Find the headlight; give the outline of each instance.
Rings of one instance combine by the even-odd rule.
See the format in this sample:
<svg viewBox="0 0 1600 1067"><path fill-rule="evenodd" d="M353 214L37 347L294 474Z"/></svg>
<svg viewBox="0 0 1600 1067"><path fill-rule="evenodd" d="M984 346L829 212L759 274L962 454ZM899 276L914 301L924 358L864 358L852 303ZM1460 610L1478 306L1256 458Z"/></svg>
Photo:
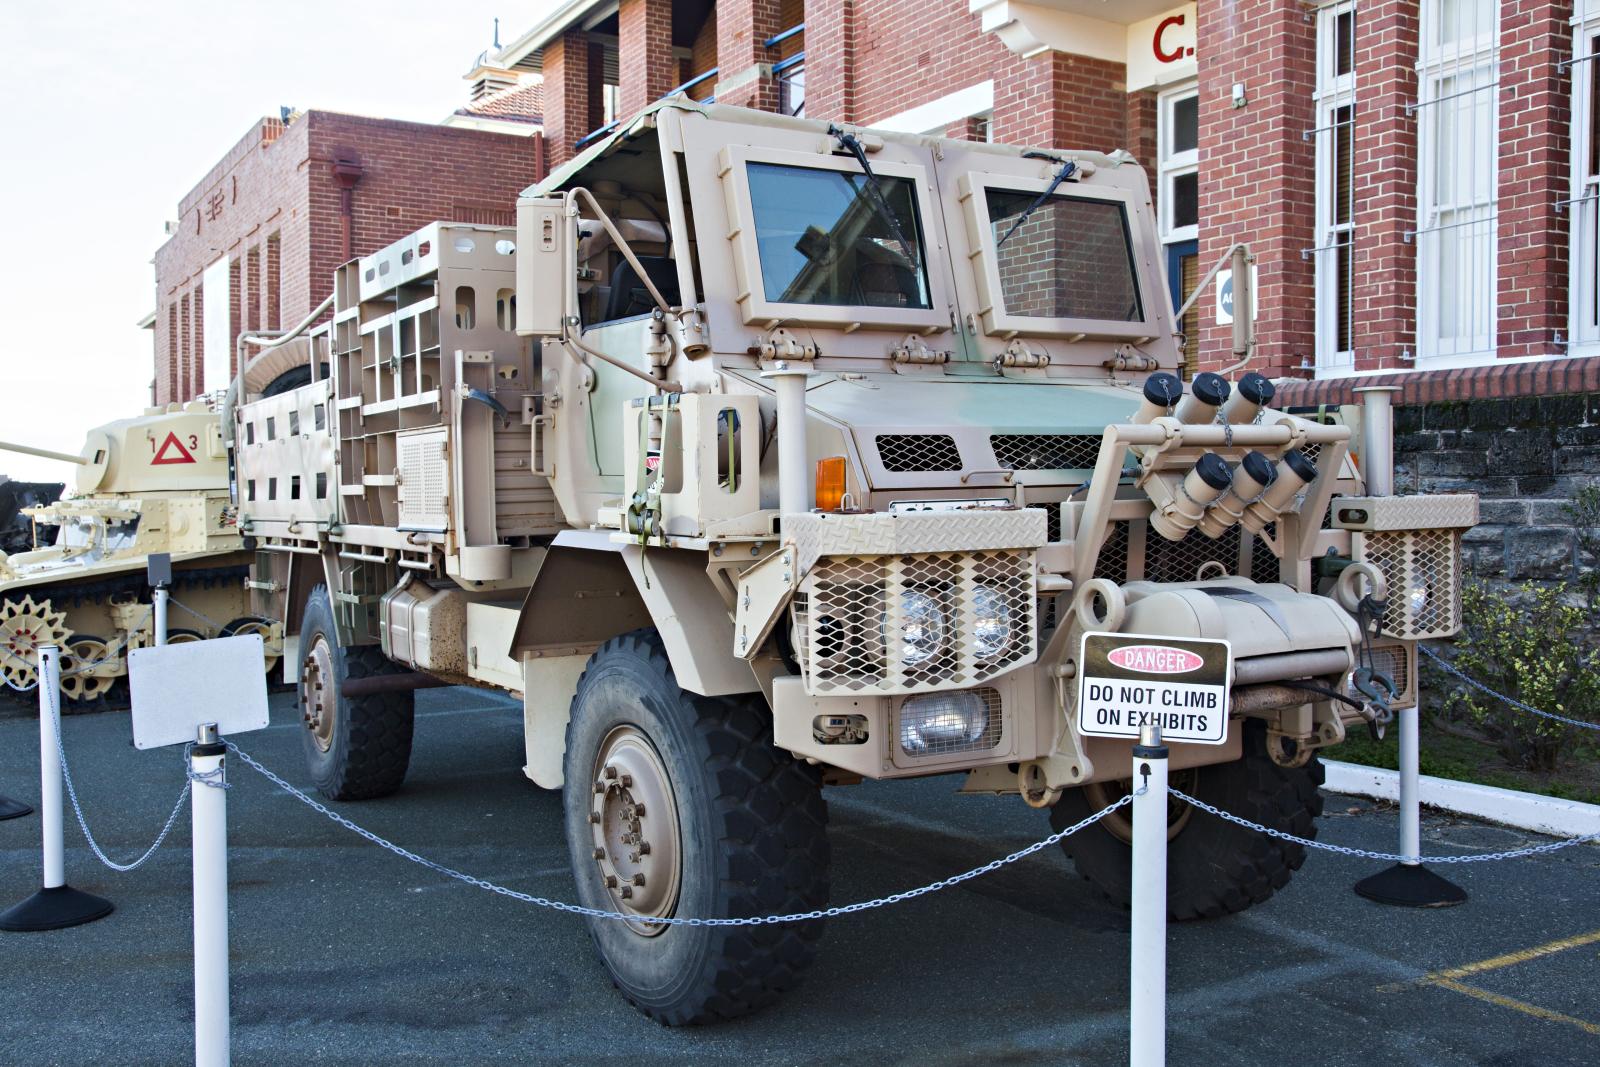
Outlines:
<svg viewBox="0 0 1600 1067"><path fill-rule="evenodd" d="M935 754L967 750L979 744L988 728L989 712L984 700L971 690L948 693L928 694L907 699L899 710L899 739L902 750L909 755Z"/></svg>
<svg viewBox="0 0 1600 1067"><path fill-rule="evenodd" d="M1413 577L1405 590L1405 604L1411 618L1416 619L1420 617L1428 605L1432 594L1439 584L1440 578L1437 569L1431 562L1417 561L1413 567Z"/></svg>
<svg viewBox="0 0 1600 1067"><path fill-rule="evenodd" d="M940 652L945 643L946 621L943 612L934 597L917 590L907 589L900 593L900 624L901 658L904 665L913 666L922 664Z"/></svg>
<svg viewBox="0 0 1600 1067"><path fill-rule="evenodd" d="M974 620L973 643L975 653L980 660L992 659L1003 652L1011 641L1011 608L1004 593L992 586L980 584L973 589Z"/></svg>

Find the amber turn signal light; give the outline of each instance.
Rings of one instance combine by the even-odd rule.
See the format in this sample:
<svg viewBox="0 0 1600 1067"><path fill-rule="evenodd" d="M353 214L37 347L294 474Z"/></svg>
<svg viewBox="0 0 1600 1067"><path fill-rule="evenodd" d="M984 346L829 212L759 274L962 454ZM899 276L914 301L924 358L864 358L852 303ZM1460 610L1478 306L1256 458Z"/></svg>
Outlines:
<svg viewBox="0 0 1600 1067"><path fill-rule="evenodd" d="M827 512L837 511L841 509L846 490L846 458L842 456L833 456L818 460L816 467L815 492L816 509Z"/></svg>

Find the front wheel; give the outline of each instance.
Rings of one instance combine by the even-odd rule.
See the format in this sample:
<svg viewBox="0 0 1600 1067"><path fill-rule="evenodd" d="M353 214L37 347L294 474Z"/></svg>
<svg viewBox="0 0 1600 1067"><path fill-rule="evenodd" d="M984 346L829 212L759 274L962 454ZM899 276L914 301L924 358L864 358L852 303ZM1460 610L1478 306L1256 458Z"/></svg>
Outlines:
<svg viewBox="0 0 1600 1067"><path fill-rule="evenodd" d="M798 981L815 956L822 921L739 927L664 926L643 921L653 917L748 917L808 911L824 907L829 893L826 811L816 770L773 746L770 715L758 697L700 697L678 687L663 646L653 631L638 631L613 639L593 654L573 698L565 750L565 828L580 902L587 907L627 915L628 920L588 918L589 931L616 985L644 1014L672 1026L737 1017L771 1003Z"/></svg>
<svg viewBox="0 0 1600 1067"><path fill-rule="evenodd" d="M1173 920L1209 918L1238 912L1265 900L1284 885L1305 860L1306 848L1225 822L1172 797L1168 807L1168 913ZM1171 786L1232 814L1299 837L1314 838L1323 803L1319 789L1325 772L1315 756L1302 768L1285 768L1273 763L1266 750L1264 726L1257 720L1244 720L1243 754L1237 761L1171 772ZM1127 906L1131 898L1131 809L1125 806L1060 843L1080 873L1114 902ZM1067 791L1051 810L1051 825L1058 831L1112 803L1129 790L1128 781L1100 783Z"/></svg>
<svg viewBox="0 0 1600 1067"><path fill-rule="evenodd" d="M347 680L401 672L376 646L340 647L328 592L320 584L310 593L302 622L299 697L303 726L302 741L311 777L318 790L332 800L371 799L391 793L402 784L409 761L413 735L414 691L408 690L351 696L342 691Z"/></svg>

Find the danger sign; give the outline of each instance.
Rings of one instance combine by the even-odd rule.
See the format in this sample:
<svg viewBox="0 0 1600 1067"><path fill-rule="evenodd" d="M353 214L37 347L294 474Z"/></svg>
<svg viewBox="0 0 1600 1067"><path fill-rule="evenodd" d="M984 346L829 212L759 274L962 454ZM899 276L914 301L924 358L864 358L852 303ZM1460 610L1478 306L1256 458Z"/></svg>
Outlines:
<svg viewBox="0 0 1600 1067"><path fill-rule="evenodd" d="M1143 725L1159 725L1164 741L1217 745L1226 742L1231 678L1231 650L1227 641L1108 633L1085 634L1079 656L1078 728L1082 735L1137 738Z"/></svg>
<svg viewBox="0 0 1600 1067"><path fill-rule="evenodd" d="M151 465L191 464L197 462L190 448L197 447L198 443L192 434L190 437L191 445L187 448L174 432L169 432L151 459Z"/></svg>

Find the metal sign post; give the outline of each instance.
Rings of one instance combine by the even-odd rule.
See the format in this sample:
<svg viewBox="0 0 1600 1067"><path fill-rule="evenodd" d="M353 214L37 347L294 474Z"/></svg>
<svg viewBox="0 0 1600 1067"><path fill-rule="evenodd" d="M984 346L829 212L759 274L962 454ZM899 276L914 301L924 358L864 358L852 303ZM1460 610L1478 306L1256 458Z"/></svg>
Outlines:
<svg viewBox="0 0 1600 1067"><path fill-rule="evenodd" d="M225 1067L230 1061L230 1007L228 941L225 746L214 722L198 726L195 745L190 751L190 775L195 784L191 799L193 868L192 872L195 1012L195 1061L198 1067Z"/></svg>
<svg viewBox="0 0 1600 1067"><path fill-rule="evenodd" d="M229 1063L231 1038L228 946L225 745L222 736L264 728L269 720L263 662L264 644L259 633L133 650L128 656L134 743L141 750L189 742L191 791L195 1028L195 1061L198 1067L224 1067Z"/></svg>
<svg viewBox="0 0 1600 1067"><path fill-rule="evenodd" d="M153 635L155 646L160 647L167 644L169 590L172 574L170 553L153 553L147 559L147 579L152 588Z"/></svg>
<svg viewBox="0 0 1600 1067"><path fill-rule="evenodd" d="M114 905L106 899L71 888L66 884L64 854L63 780L59 736L60 649L53 645L39 648L38 682L40 734L41 808L43 867L42 889L0 915L0 930L21 932L67 928L96 920L111 913Z"/></svg>
<svg viewBox="0 0 1600 1067"><path fill-rule="evenodd" d="M1160 1067L1165 1063L1168 779L1168 750L1162 743L1162 731L1158 725L1146 725L1132 751L1132 786L1136 794L1132 803L1133 840L1132 849L1130 976L1130 1064L1134 1067Z"/></svg>

